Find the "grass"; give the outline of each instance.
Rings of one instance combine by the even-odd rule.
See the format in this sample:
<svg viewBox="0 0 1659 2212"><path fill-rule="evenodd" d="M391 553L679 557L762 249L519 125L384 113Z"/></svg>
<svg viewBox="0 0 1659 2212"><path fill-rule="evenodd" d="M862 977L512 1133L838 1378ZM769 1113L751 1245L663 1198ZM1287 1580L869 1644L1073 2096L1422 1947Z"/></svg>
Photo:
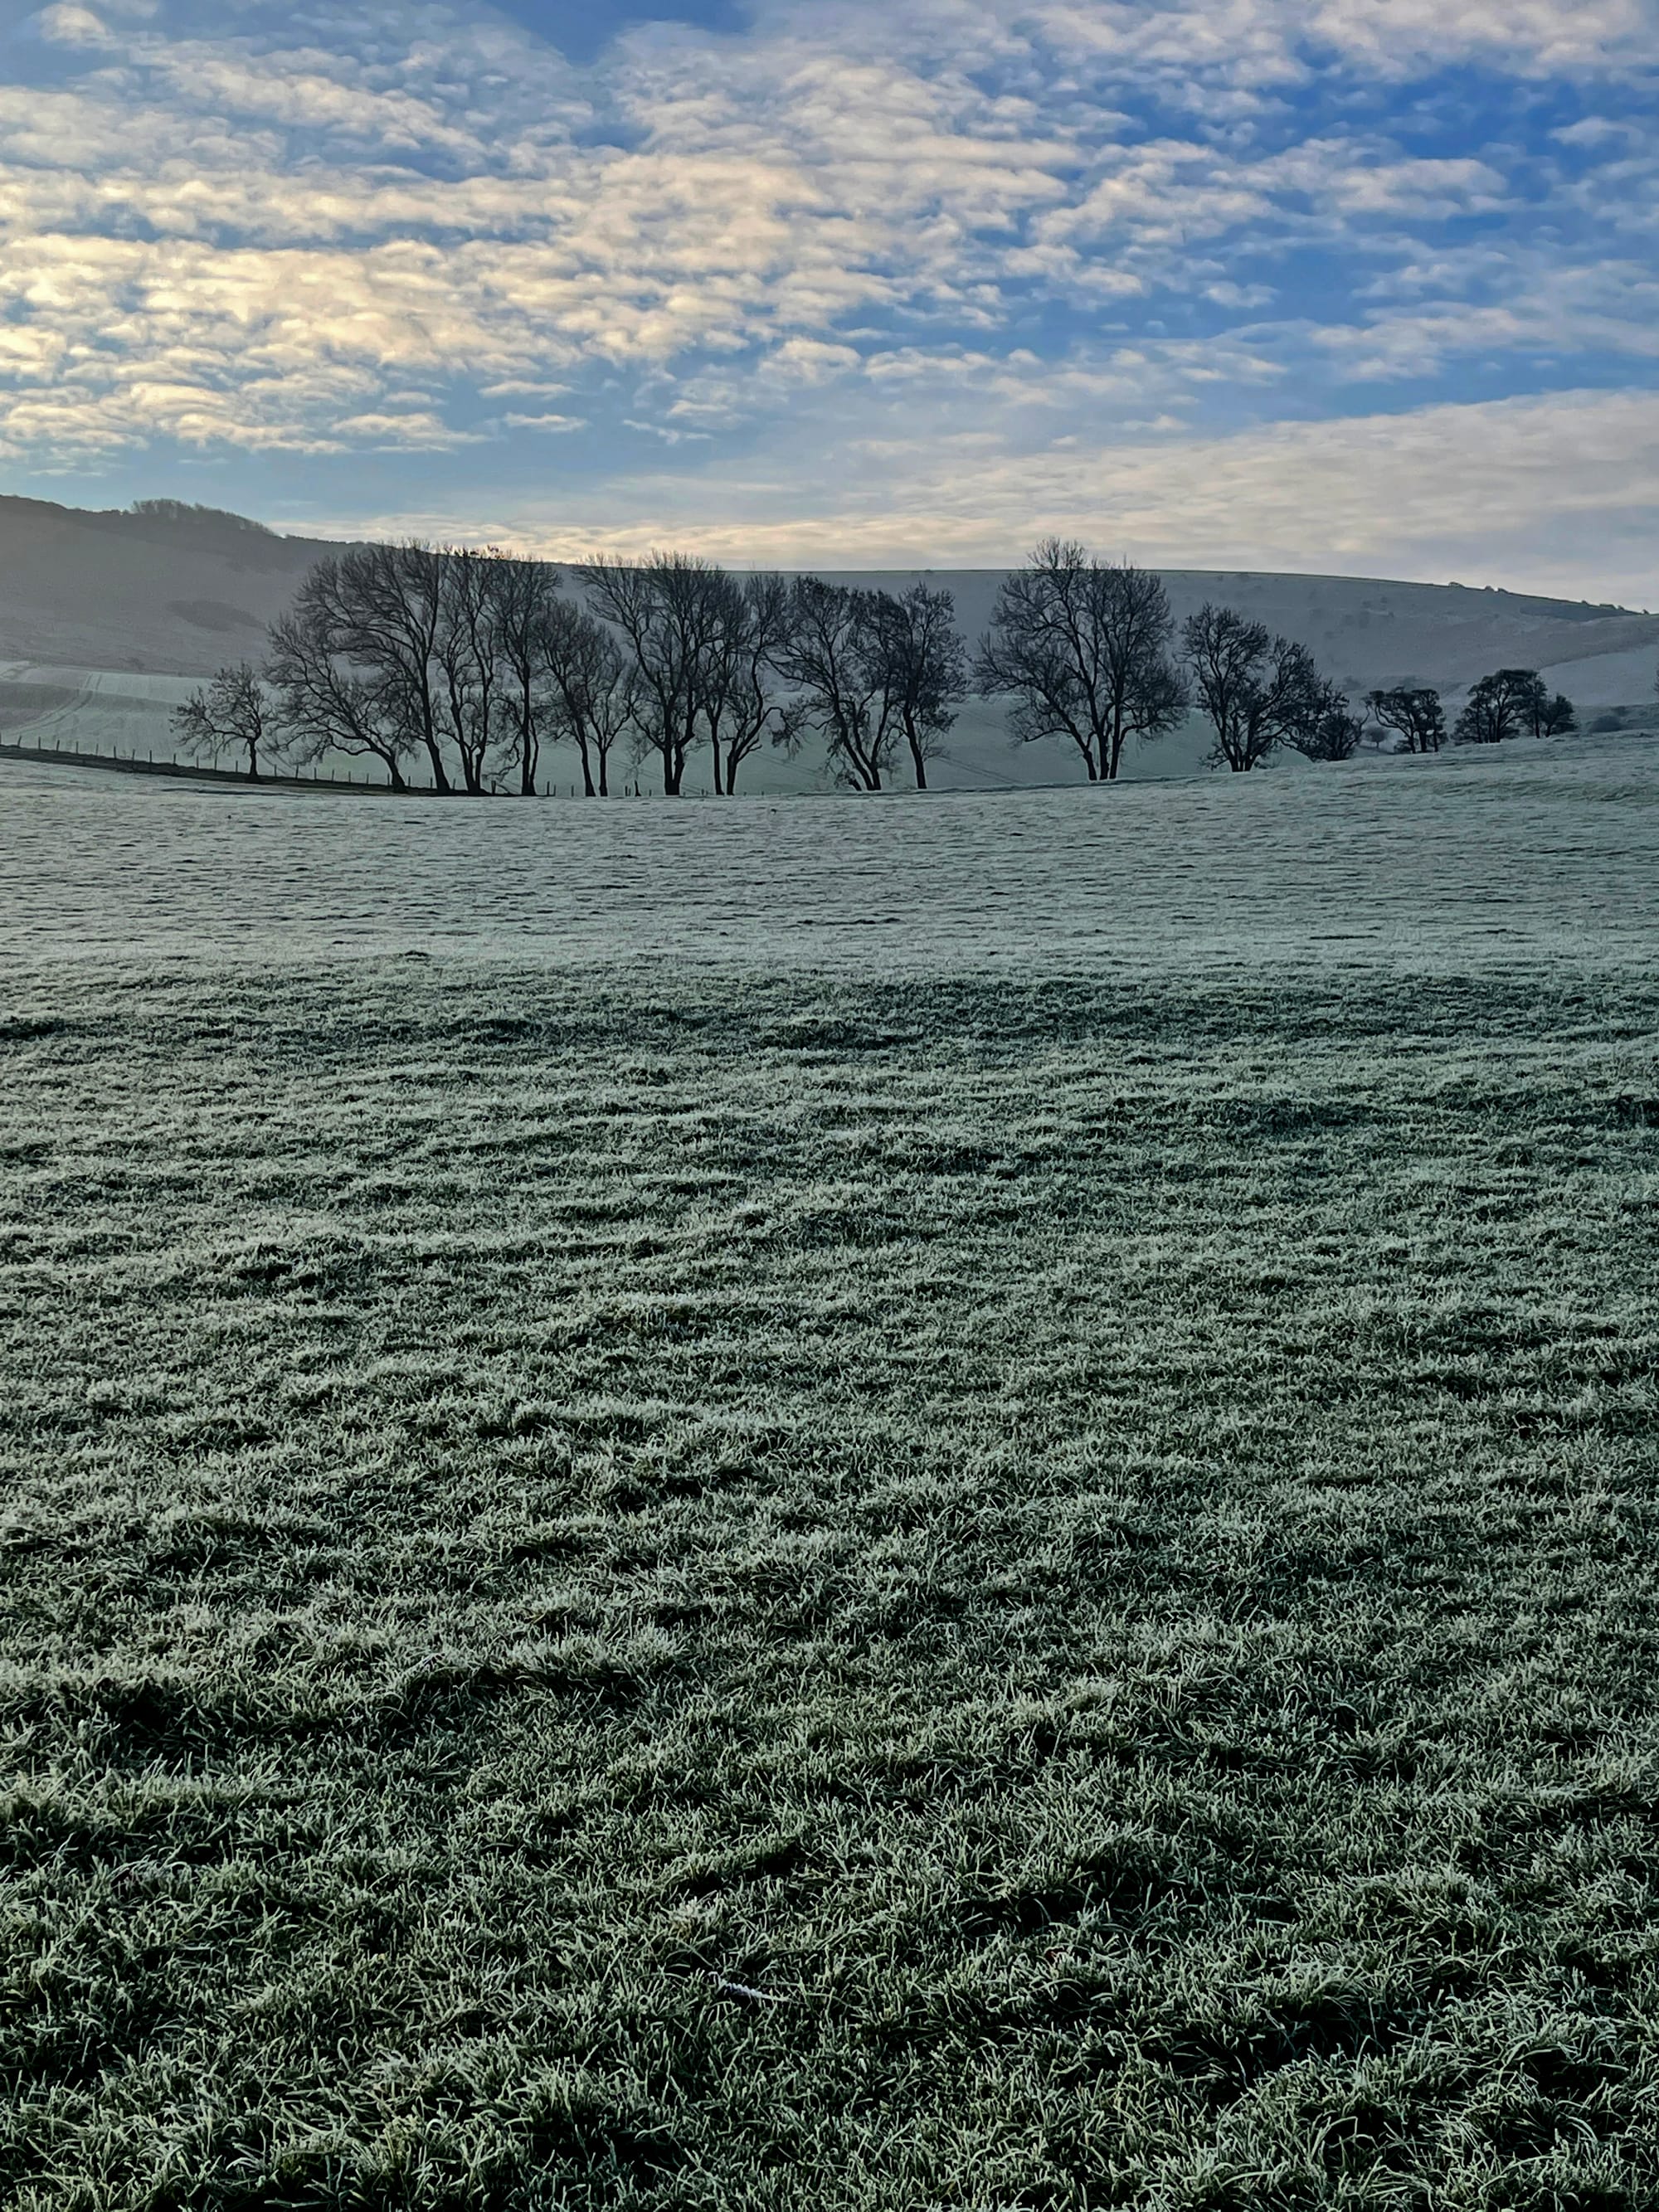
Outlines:
<svg viewBox="0 0 1659 2212"><path fill-rule="evenodd" d="M5 1914L0 2194L20 2212L278 2208L1296 2208L1616 2209L1659 2193L1659 1483L1653 1449L1659 1322L1659 986L1639 970L1100 983L559 975L394 960L302 973L16 980L1 1025Z"/></svg>

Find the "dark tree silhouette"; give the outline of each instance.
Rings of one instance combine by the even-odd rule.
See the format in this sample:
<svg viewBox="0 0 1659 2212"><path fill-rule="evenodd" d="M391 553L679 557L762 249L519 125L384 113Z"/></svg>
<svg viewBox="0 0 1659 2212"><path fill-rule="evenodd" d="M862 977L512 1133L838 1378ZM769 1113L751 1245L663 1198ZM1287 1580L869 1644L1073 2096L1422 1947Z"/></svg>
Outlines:
<svg viewBox="0 0 1659 2212"><path fill-rule="evenodd" d="M425 750L434 790L447 792L452 787L444 755L436 653L446 618L445 554L416 540L400 544L361 546L318 565L301 592L295 617L319 623L331 641L331 650L354 664L368 679L384 713L400 716L411 745Z"/></svg>
<svg viewBox="0 0 1659 2212"><path fill-rule="evenodd" d="M609 759L617 742L634 729L641 680L635 665L613 633L585 608L562 598L551 599L543 612L537 639L539 710L547 742L574 744L580 757L586 796L609 796Z"/></svg>
<svg viewBox="0 0 1659 2212"><path fill-rule="evenodd" d="M708 710L718 666L726 577L715 566L695 556L667 551L634 565L600 556L577 569L595 612L618 632L633 659L637 678L632 726L640 751L655 753L661 763L665 795L679 796L691 747L708 731ZM722 789L718 755L715 763L716 788Z"/></svg>
<svg viewBox="0 0 1659 2212"><path fill-rule="evenodd" d="M1320 727L1340 697L1320 676L1310 652L1231 609L1206 605L1184 624L1183 640L1194 694L1215 734L1210 764L1242 774L1256 769L1282 744L1302 738Z"/></svg>
<svg viewBox="0 0 1659 2212"><path fill-rule="evenodd" d="M837 780L865 791L878 792L891 773L901 732L898 702L892 690L881 682L880 656L872 654L872 593L809 577L798 578L791 593L791 619L787 641L778 659L779 672L794 688L804 723L817 729L823 740Z"/></svg>
<svg viewBox="0 0 1659 2212"><path fill-rule="evenodd" d="M246 664L221 668L206 689L198 689L172 714L172 725L178 741L194 756L218 762L228 753L239 755L251 780L259 780L262 760L278 745L278 728L274 708L256 671Z"/></svg>
<svg viewBox="0 0 1659 2212"><path fill-rule="evenodd" d="M470 795L483 794L487 759L493 739L499 734L499 702L505 664L501 650L495 572L506 557L495 550L444 549L441 572L440 617L432 653L438 676L438 720L459 759L464 788Z"/></svg>
<svg viewBox="0 0 1659 2212"><path fill-rule="evenodd" d="M1073 744L1082 757L1091 781L1116 780L1127 738L1152 738L1176 726L1188 708L1186 688L1170 653L1173 622L1162 579L1127 563L1100 563L1076 543L1051 539L1038 547L1024 567L1004 579L990 626L977 654L974 675L982 695L1012 696L1011 732L1020 744L1059 738Z"/></svg>
<svg viewBox="0 0 1659 2212"><path fill-rule="evenodd" d="M878 590L866 595L864 653L871 692L890 700L910 757L916 788L927 789L927 761L939 757L971 682L966 646L957 628L953 594L918 583L901 596Z"/></svg>
<svg viewBox="0 0 1659 2212"><path fill-rule="evenodd" d="M558 569L544 562L503 556L495 560L489 571L495 647L501 664L499 713L502 731L518 769L520 795L535 796L544 722L542 641L549 611L555 604L561 583Z"/></svg>
<svg viewBox="0 0 1659 2212"><path fill-rule="evenodd" d="M1534 713L1534 733L1540 737L1571 733L1578 727L1576 710L1572 702L1564 694L1556 694L1552 697L1543 696L1543 688L1540 683L1540 697Z"/></svg>
<svg viewBox="0 0 1659 2212"><path fill-rule="evenodd" d="M1443 706L1438 691L1426 688L1398 687L1369 692L1365 702L1374 720L1382 728L1395 732L1404 739L1404 750L1411 753L1438 752L1446 739L1446 725Z"/></svg>
<svg viewBox="0 0 1659 2212"><path fill-rule="evenodd" d="M790 584L776 574L760 574L742 580L723 576L719 598L719 615L705 685L704 714L709 732L715 791L734 795L741 764L769 742L782 749L793 748L805 714L803 704L780 696L781 668L787 656L793 621Z"/></svg>
<svg viewBox="0 0 1659 2212"><path fill-rule="evenodd" d="M1454 741L1462 744L1496 744L1525 732L1537 734L1540 720L1550 706L1545 688L1535 671L1512 668L1499 670L1480 679L1474 687L1452 732Z"/></svg>
<svg viewBox="0 0 1659 2212"><path fill-rule="evenodd" d="M1305 715L1294 720L1285 732L1285 743L1310 761L1331 763L1351 758L1362 743L1365 726L1363 718L1353 714L1345 695L1334 685L1322 686L1324 696L1310 698Z"/></svg>
<svg viewBox="0 0 1659 2212"><path fill-rule="evenodd" d="M400 698L354 666L342 652L319 603L325 595L312 595L310 579L300 590L294 610L272 627L264 677L278 698L278 720L297 760L312 763L330 753L380 760L394 789L406 788L405 761L416 744Z"/></svg>

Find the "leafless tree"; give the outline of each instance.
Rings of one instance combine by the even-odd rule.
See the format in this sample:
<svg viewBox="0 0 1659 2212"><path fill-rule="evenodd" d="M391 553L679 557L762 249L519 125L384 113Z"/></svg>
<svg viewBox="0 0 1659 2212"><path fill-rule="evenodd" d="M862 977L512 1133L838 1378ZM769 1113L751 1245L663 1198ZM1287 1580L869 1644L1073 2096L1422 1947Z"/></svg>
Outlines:
<svg viewBox="0 0 1659 2212"><path fill-rule="evenodd" d="M1234 610L1207 604L1184 624L1183 640L1193 690L1215 734L1211 764L1240 773L1254 770L1292 737L1313 730L1329 709L1332 696L1305 647L1269 634L1266 627Z"/></svg>
<svg viewBox="0 0 1659 2212"><path fill-rule="evenodd" d="M251 780L259 780L262 758L277 747L278 728L272 705L258 673L250 665L221 667L207 688L199 688L172 714L172 726L179 743L192 754L217 762L228 753L240 757Z"/></svg>
<svg viewBox="0 0 1659 2212"><path fill-rule="evenodd" d="M634 565L601 556L577 570L594 611L619 633L634 661L637 679L633 730L640 750L656 754L661 763L665 795L679 796L690 750L709 727L708 711L718 667L724 578L718 568L696 556L666 551Z"/></svg>
<svg viewBox="0 0 1659 2212"><path fill-rule="evenodd" d="M272 626L264 675L278 701L278 719L288 744L298 760L311 763L330 753L380 760L394 790L406 788L405 763L416 743L400 696L388 696L379 683L356 668L337 648L337 639L308 601L309 582L301 589L294 611Z"/></svg>
<svg viewBox="0 0 1659 2212"><path fill-rule="evenodd" d="M544 726L544 633L562 583L558 570L547 562L500 556L489 570L495 647L501 665L498 711L502 731L518 769L520 795L535 797Z"/></svg>
<svg viewBox="0 0 1659 2212"><path fill-rule="evenodd" d="M1128 563L1102 563L1075 542L1050 539L1039 546L1024 566L1003 580L989 631L976 657L975 675L983 695L1012 696L1011 731L1021 744L1060 738L1076 745L1091 781L1116 780L1128 738L1153 738L1177 725L1188 708L1185 686L1170 653L1173 622L1162 579Z"/></svg>
<svg viewBox="0 0 1659 2212"><path fill-rule="evenodd" d="M555 598L544 607L537 635L538 710L547 742L571 742L578 751L586 797L609 796L609 759L617 743L635 728L641 682L632 659L611 630L583 607L564 598Z"/></svg>
<svg viewBox="0 0 1659 2212"><path fill-rule="evenodd" d="M902 731L898 697L883 679L879 657L871 653L873 593L801 576L792 588L789 639L779 659L780 673L795 690L804 721L823 735L833 769L839 781L869 792L879 791L891 773Z"/></svg>
<svg viewBox="0 0 1659 2212"><path fill-rule="evenodd" d="M439 623L433 647L440 723L459 759L464 788L471 795L483 795L487 758L493 738L498 734L498 695L504 668L499 648L495 571L504 557L497 550L449 548L441 556Z"/></svg>
<svg viewBox="0 0 1659 2212"><path fill-rule="evenodd" d="M720 619L713 641L704 692L715 791L734 794L741 764L768 743L789 750L795 744L806 712L801 702L780 696L780 668L788 652L793 619L791 588L785 580L772 574L744 579L721 578Z"/></svg>
<svg viewBox="0 0 1659 2212"><path fill-rule="evenodd" d="M1399 687L1371 690L1365 702L1373 719L1382 728L1395 732L1404 740L1404 750L1410 753L1438 752L1445 740L1446 726L1443 707L1438 692L1430 688Z"/></svg>
<svg viewBox="0 0 1659 2212"><path fill-rule="evenodd" d="M891 700L910 755L916 788L927 788L927 762L943 754L945 739L956 720L956 711L970 686L966 647L956 626L953 595L919 583L902 596L878 590L867 595L866 651L872 693Z"/></svg>
<svg viewBox="0 0 1659 2212"><path fill-rule="evenodd" d="M292 617L327 638L329 653L350 663L369 684L381 714L400 717L410 742L408 750L424 750L434 790L452 788L444 752L436 648L445 619L445 556L438 550L411 540L399 544L360 546L316 565L296 600Z"/></svg>

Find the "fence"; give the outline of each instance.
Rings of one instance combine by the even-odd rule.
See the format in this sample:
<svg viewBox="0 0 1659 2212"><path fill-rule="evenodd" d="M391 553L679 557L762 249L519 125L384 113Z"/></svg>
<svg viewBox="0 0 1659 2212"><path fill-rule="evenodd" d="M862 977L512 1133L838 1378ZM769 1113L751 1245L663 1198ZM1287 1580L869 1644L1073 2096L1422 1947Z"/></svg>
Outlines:
<svg viewBox="0 0 1659 2212"><path fill-rule="evenodd" d="M430 786L410 784L396 788L383 778L319 774L262 774L256 778L245 770L153 757L88 752L57 744L37 745L0 740L0 758L19 759L134 774L283 790L333 790L396 797L467 797L465 792L439 793ZM641 796L638 786L625 787L622 796ZM560 794L556 786L538 795L555 798ZM497 797L520 796L516 793L495 792L483 795ZM570 797L580 795L574 784L568 787Z"/></svg>

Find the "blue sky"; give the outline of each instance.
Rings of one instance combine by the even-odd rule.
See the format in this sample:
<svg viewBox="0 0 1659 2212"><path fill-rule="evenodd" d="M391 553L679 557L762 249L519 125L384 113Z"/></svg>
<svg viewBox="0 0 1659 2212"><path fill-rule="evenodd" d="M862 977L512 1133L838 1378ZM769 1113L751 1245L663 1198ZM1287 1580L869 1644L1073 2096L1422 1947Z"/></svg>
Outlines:
<svg viewBox="0 0 1659 2212"><path fill-rule="evenodd" d="M35 10L0 2L0 488L94 505L168 493L329 532L404 529L568 553L678 542L743 562L984 565L1010 558L1050 529L1159 562L1450 576L1654 604L1659 577L1659 7L1654 0L64 0Z"/></svg>

